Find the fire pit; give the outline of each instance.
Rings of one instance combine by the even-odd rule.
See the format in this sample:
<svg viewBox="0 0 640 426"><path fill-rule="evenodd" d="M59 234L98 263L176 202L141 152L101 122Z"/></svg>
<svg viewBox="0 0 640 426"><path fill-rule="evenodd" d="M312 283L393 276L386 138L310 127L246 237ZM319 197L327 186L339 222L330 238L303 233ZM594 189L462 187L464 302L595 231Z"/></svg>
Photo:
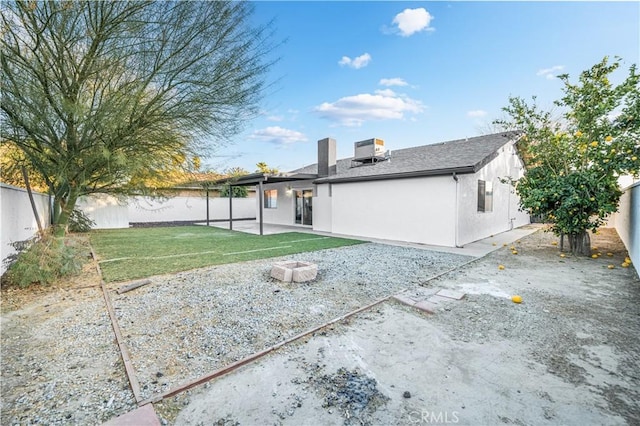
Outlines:
<svg viewBox="0 0 640 426"><path fill-rule="evenodd" d="M317 275L317 265L310 262L292 261L284 261L280 262L276 262L272 267L271 272L271 277L284 282L304 282L314 280Z"/></svg>

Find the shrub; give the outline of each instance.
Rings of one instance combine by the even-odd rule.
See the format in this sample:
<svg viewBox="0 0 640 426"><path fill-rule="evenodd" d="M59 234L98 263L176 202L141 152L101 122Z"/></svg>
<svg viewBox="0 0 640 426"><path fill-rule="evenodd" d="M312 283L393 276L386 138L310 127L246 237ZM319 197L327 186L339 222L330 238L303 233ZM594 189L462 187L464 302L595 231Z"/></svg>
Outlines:
<svg viewBox="0 0 640 426"><path fill-rule="evenodd" d="M3 284L15 285L25 287L34 284L49 285L58 278L75 274L80 272L85 261L89 255L89 250L76 239L72 238L67 238L63 240L53 237L50 233L46 233L41 237L35 237L30 240L13 243L14 249L23 251L18 253L2 278Z"/></svg>
<svg viewBox="0 0 640 426"><path fill-rule="evenodd" d="M82 210L74 209L71 214L69 218L69 231L74 232L89 232L96 223L86 215Z"/></svg>

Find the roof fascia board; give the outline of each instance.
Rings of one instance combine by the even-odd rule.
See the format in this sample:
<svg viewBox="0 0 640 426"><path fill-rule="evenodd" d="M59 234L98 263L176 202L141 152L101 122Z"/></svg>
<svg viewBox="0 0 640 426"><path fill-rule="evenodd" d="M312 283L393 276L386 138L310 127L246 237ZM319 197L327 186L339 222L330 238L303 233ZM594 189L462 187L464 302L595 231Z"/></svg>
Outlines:
<svg viewBox="0 0 640 426"><path fill-rule="evenodd" d="M463 167L444 169L396 173L377 175L358 176L339 178L324 178L315 180L313 183L317 184L328 183L342 183L351 182L372 181L383 180L402 179L419 177L438 176L442 176L455 173L458 174L467 174L476 172L474 166Z"/></svg>

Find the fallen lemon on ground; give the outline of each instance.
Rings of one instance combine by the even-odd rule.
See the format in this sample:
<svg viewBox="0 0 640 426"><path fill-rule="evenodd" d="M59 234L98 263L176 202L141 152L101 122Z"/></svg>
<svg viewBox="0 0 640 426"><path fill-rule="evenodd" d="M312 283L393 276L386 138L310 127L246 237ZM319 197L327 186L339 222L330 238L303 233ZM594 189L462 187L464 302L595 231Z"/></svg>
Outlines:
<svg viewBox="0 0 640 426"><path fill-rule="evenodd" d="M609 252L608 251L607 256L612 257L613 255L613 253Z"/></svg>
<svg viewBox="0 0 640 426"><path fill-rule="evenodd" d="M555 246L559 245L558 244L558 242L557 241L553 241L551 244Z"/></svg>
<svg viewBox="0 0 640 426"><path fill-rule="evenodd" d="M517 295L513 295L511 299L514 303L518 303L518 304L522 302L522 300L521 296Z"/></svg>
<svg viewBox="0 0 640 426"><path fill-rule="evenodd" d="M503 243L503 247L506 247L507 245L507 243Z"/></svg>
<svg viewBox="0 0 640 426"><path fill-rule="evenodd" d="M608 269L613 269L616 267L612 264L609 264L608 267Z"/></svg>
<svg viewBox="0 0 640 426"><path fill-rule="evenodd" d="M515 249L514 251L513 249L512 254L517 255L518 253Z"/></svg>
<svg viewBox="0 0 640 426"><path fill-rule="evenodd" d="M494 242L494 243L491 244L494 246L496 246L498 244Z"/></svg>
<svg viewBox="0 0 640 426"><path fill-rule="evenodd" d="M563 253L562 252L559 256L562 258L565 258L567 256Z"/></svg>
<svg viewBox="0 0 640 426"><path fill-rule="evenodd" d="M626 262L623 262L621 265L621 267L626 268L628 268L630 264Z"/></svg>
<svg viewBox="0 0 640 426"><path fill-rule="evenodd" d="M599 258L598 257L598 255L597 254L593 254L591 257L595 259Z"/></svg>
<svg viewBox="0 0 640 426"><path fill-rule="evenodd" d="M499 265L498 268L500 270L504 270L505 268L505 266L503 265Z"/></svg>

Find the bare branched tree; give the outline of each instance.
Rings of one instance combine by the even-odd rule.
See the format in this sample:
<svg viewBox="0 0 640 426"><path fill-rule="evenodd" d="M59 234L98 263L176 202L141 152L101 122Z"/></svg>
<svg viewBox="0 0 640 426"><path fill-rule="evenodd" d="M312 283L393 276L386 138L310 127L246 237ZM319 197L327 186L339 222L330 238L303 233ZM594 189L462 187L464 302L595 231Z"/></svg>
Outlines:
<svg viewBox="0 0 640 426"><path fill-rule="evenodd" d="M16 145L44 180L55 200L54 227L57 236L64 235L69 217L79 196L96 192L117 192L130 191L145 181L139 177L166 170L174 159L201 153L209 145L223 142L239 131L244 123L255 114L264 89L266 72L272 63L273 44L270 24L254 28L249 24L253 8L246 2L200 1L15 1L2 3L2 35L1 39L2 89L1 105L2 142Z"/></svg>

